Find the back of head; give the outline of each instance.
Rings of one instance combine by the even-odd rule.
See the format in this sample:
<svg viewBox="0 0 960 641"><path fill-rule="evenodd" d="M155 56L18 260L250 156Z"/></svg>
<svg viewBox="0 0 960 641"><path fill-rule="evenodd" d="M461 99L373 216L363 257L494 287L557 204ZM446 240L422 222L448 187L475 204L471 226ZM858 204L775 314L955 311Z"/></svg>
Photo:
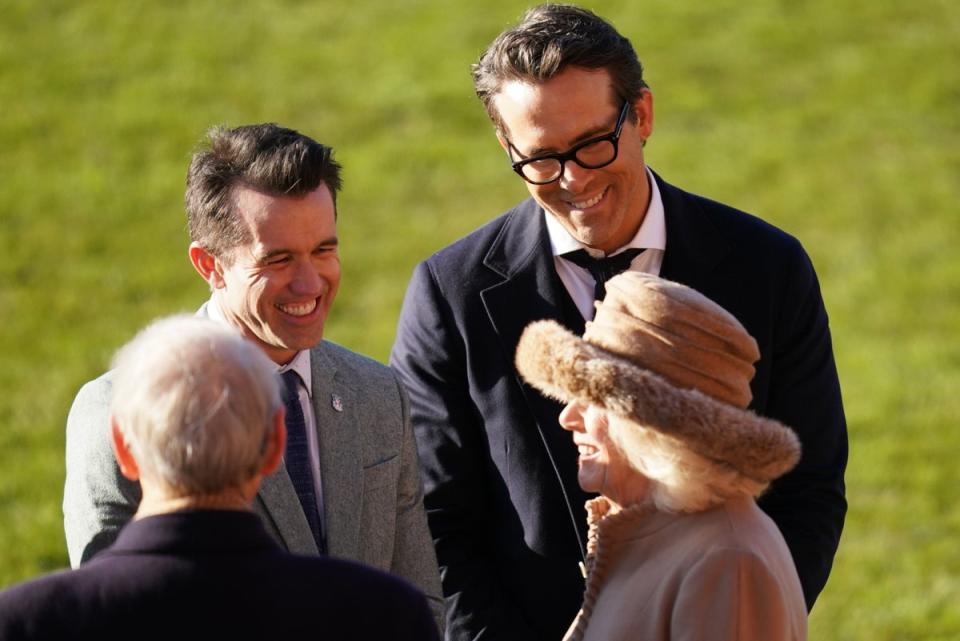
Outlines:
<svg viewBox="0 0 960 641"><path fill-rule="evenodd" d="M193 316L176 316L158 320L143 330L115 355L111 413L136 461L142 480L162 484L179 496L195 496L215 494L241 485L258 474L273 428L272 418L282 404L276 366L256 347L225 326Z"/></svg>
<svg viewBox="0 0 960 641"><path fill-rule="evenodd" d="M294 130L269 123L230 128L216 127L208 131L206 145L195 153L188 171L185 203L191 240L197 242L215 256L224 257L232 248L249 241L247 228L234 212L234 189L244 187L272 196L302 197L325 184L334 200L341 186L340 165L333 159L333 150Z"/></svg>
<svg viewBox="0 0 960 641"><path fill-rule="evenodd" d="M643 68L630 41L624 37L609 23L588 10L573 5L543 4L527 11L518 25L501 33L486 50L472 69L476 92L497 127L503 129L493 100L505 82L512 80L541 83L553 78L569 66L591 69L606 69L609 73L618 102L626 100L633 104L647 85L643 78ZM636 117L631 111L631 119Z"/></svg>

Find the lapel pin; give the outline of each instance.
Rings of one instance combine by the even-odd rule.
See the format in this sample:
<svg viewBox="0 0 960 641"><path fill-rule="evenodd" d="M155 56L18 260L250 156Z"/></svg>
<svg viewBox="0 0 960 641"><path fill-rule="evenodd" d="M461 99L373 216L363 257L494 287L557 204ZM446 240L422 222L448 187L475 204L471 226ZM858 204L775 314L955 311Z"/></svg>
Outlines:
<svg viewBox="0 0 960 641"><path fill-rule="evenodd" d="M334 393L331 397L331 403L334 410L338 412L343 412L343 403L341 397Z"/></svg>

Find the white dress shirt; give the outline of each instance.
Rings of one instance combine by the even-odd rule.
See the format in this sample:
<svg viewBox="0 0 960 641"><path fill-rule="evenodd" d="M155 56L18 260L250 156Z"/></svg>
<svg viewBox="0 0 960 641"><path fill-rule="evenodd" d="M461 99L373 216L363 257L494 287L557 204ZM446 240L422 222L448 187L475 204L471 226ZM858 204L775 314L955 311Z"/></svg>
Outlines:
<svg viewBox="0 0 960 641"><path fill-rule="evenodd" d="M589 271L561 257L561 254L583 249L596 258L602 258L606 255L601 251L587 247L574 238L569 233L553 215L544 211L546 223L556 270L564 286L578 309L585 320L592 320L594 313L594 280ZM627 271L639 271L659 276L666 245L666 233L664 209L658 186L650 170L646 169L648 179L650 186L650 201L642 223L631 241L609 254L616 255L628 248L642 248L646 250L633 259Z"/></svg>

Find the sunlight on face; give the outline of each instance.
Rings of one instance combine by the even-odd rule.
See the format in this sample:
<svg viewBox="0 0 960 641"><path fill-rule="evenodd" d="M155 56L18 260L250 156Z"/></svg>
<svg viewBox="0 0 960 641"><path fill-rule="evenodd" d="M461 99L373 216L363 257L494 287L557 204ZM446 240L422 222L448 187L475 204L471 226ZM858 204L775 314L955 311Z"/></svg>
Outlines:
<svg viewBox="0 0 960 641"><path fill-rule="evenodd" d="M339 286L341 271L336 232L334 203L328 187L322 186L300 198L274 197L240 187L237 196L237 209L249 228L251 241L233 249L228 261L218 261L220 280L214 296L225 318L258 344L273 361L283 364L293 358L298 351L316 346L322 338L324 325Z"/></svg>
<svg viewBox="0 0 960 641"><path fill-rule="evenodd" d="M650 193L643 153L644 141L652 134L653 114L652 94L645 90L633 107L638 117L636 121L629 119L622 126L616 160L604 167L592 169L582 168L574 162L567 162L559 180L543 185L525 184L533 198L575 238L585 245L610 252L628 243L641 225L648 205ZM511 146L521 155L513 160L549 153L560 153L587 139L611 133L615 128L623 101L615 97L608 71L570 67L543 83L530 83L520 80L508 81L494 98L495 107L506 129L500 141L506 150Z"/></svg>
<svg viewBox="0 0 960 641"><path fill-rule="evenodd" d="M649 481L629 464L623 451L610 435L611 426L607 413L599 407L575 401L568 404L560 414L560 425L571 432L578 451L578 482L585 491L599 493L618 505L624 506L640 502L646 497L649 489Z"/></svg>

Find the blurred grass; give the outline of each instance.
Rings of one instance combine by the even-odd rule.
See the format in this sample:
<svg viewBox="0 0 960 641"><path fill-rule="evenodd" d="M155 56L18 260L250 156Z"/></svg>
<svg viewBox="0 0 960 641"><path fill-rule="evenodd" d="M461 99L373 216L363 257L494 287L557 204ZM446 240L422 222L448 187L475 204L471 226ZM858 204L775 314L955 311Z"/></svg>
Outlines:
<svg viewBox="0 0 960 641"><path fill-rule="evenodd" d="M67 564L61 526L64 418L77 388L104 369L112 352L152 317L195 308L207 294L188 264L182 204L183 175L192 149L209 125L277 121L334 145L346 171L339 217L345 277L327 337L384 361L388 352L403 290L414 263L522 198L526 191L509 171L471 88L469 66L499 30L515 21L526 5L502 0L463 6L428 0L397 2L81 2L0 0L0 407L0 586ZM656 131L646 151L650 164L673 183L756 213L800 237L815 260L828 304L850 428L849 517L831 579L811 617L811 639L943 640L960 638L960 518L957 465L960 370L960 222L956 204L960 198L960 10L953 2L715 0L711 3L609 0L589 4L633 39L656 99Z"/></svg>

